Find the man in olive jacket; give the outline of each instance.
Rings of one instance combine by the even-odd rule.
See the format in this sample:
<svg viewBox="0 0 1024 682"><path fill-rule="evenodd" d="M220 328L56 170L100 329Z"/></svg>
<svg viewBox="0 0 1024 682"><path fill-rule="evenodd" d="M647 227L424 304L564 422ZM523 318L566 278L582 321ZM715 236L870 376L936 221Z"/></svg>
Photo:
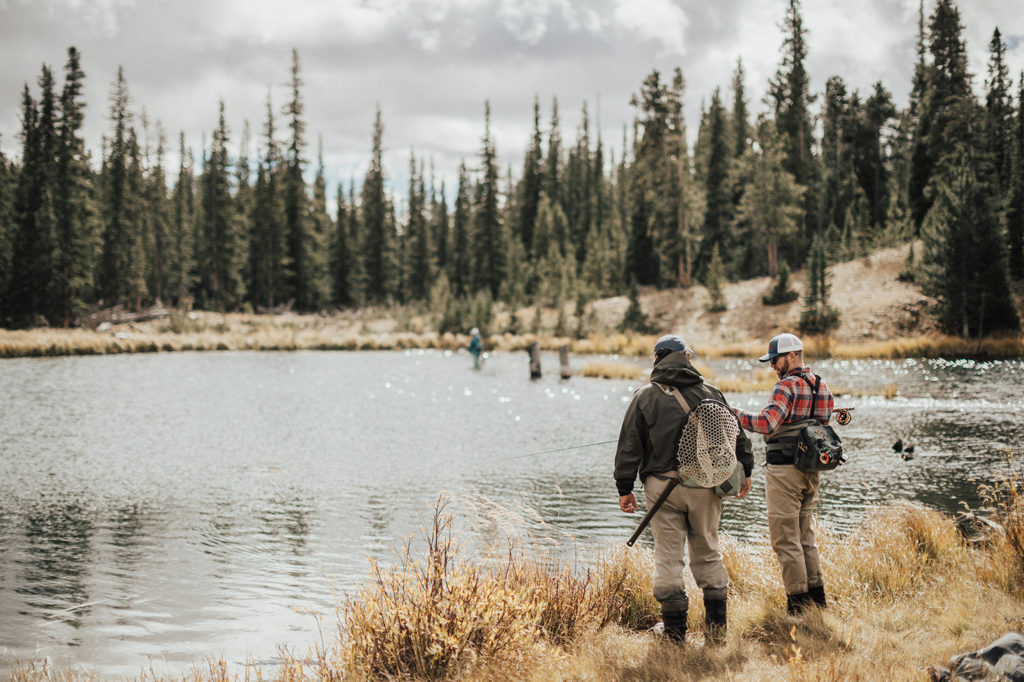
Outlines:
<svg viewBox="0 0 1024 682"><path fill-rule="evenodd" d="M661 386L677 389L691 406L708 397L726 403L719 390L707 384L691 363L692 352L678 335L660 337L655 346L655 362L651 375L652 384L637 390L627 410L618 441L614 472L621 510L631 515L638 507L632 490L638 474L643 484L648 509L652 506L672 478L678 478L677 449L679 438L688 416L674 396ZM686 640L688 602L684 584L685 550L689 544L690 566L694 579L703 592L706 628L711 642L721 641L725 633L728 578L718 546L718 532L722 501L712 488L697 488L677 485L650 523L654 538L655 566L653 584L654 595L661 605L665 634L676 641ZM739 429L736 452L745 472L745 480L737 497L743 498L750 492L753 458L750 439Z"/></svg>

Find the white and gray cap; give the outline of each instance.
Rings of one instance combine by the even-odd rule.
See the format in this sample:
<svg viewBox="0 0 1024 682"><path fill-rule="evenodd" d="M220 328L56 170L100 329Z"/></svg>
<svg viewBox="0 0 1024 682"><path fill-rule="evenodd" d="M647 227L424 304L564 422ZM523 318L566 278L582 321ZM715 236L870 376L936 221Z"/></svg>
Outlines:
<svg viewBox="0 0 1024 682"><path fill-rule="evenodd" d="M802 343L796 335L789 333L783 333L772 338L769 344L769 348L768 353L758 358L760 362L768 362L780 356L796 351L802 351L803 347Z"/></svg>

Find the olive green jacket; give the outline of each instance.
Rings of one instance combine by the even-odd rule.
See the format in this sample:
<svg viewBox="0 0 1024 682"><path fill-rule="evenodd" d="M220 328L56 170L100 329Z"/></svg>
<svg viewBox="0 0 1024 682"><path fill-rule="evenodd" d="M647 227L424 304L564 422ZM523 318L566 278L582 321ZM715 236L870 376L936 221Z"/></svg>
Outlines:
<svg viewBox="0 0 1024 682"><path fill-rule="evenodd" d="M615 458L614 476L620 496L632 492L637 475L642 482L650 474L673 472L678 469L677 454L678 441L688 417L676 399L652 384L636 390L624 417ZM690 405L695 405L708 395L702 387L704 379L682 352L674 352L662 359L652 370L651 381L676 388ZM753 465L752 444L744 432L740 428L736 446L737 459L742 463L746 477L751 475ZM727 404L725 398L717 388L706 383L712 397Z"/></svg>

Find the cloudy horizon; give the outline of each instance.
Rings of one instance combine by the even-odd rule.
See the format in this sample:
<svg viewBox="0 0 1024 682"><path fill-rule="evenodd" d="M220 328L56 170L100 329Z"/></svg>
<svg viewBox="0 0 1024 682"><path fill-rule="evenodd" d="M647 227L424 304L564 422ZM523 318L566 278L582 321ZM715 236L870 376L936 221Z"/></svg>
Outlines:
<svg viewBox="0 0 1024 682"><path fill-rule="evenodd" d="M393 193L404 194L411 151L447 182L450 201L459 160L475 165L484 131L484 101L488 101L501 171L518 175L532 128L534 99L540 100L542 129L548 129L553 99L557 98L563 144L573 144L585 101L595 133L598 117L605 148L621 154L623 130L633 118L629 100L654 68L667 80L678 65L686 78L685 111L690 139L695 135L701 109L717 86L731 107L731 82L738 60L742 60L750 112L763 111L768 82L779 66L786 0L725 0L714 5L688 0L595 0L586 4L560 0L313 0L298 3L234 0L43 0L0 0L0 39L5 57L0 67L0 147L9 158L17 158L21 92L27 81L35 97L41 64L51 66L60 85L68 45L79 49L86 78L83 99L87 106L83 135L96 163L102 138L109 130L109 93L119 66L123 66L134 112L160 124L168 139L168 166L176 166L179 130L196 156L216 125L220 100L224 101L232 149L237 150L245 121L251 128L250 157L260 146L268 93L273 101L280 137L287 133L281 109L288 99L292 48L301 59L310 175L316 167L318 142L321 138L330 194L338 183L361 182L369 161L372 124L379 105L384 125L385 166ZM839 74L851 89L867 94L879 79L900 107L905 106L915 59L919 0L869 0L856 4L826 0L801 6L808 44L807 68L814 92L821 92L828 77ZM991 33L998 26L1006 43L1014 94L1024 65L1024 15L1008 3L982 0L959 3L975 91L983 91Z"/></svg>

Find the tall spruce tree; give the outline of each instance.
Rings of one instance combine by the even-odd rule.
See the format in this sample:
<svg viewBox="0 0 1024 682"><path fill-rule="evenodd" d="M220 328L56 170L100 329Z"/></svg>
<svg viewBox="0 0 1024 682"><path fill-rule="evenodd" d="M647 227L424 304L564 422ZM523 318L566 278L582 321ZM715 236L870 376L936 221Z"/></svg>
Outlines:
<svg viewBox="0 0 1024 682"><path fill-rule="evenodd" d="M1013 158L1013 127L1014 113L1010 91L1011 83L1006 62L1006 46L997 27L994 31L989 47L990 55L986 85L986 111L985 124L986 150L991 168L991 172L987 180L999 196L1000 204L1005 197L1011 181Z"/></svg>
<svg viewBox="0 0 1024 682"><path fill-rule="evenodd" d="M677 165L669 154L671 131L669 122L670 106L670 89L662 83L660 73L655 70L646 77L639 94L632 98L631 103L638 111L635 121L640 133L631 170L629 191L631 202L629 237L627 255L627 276L639 284L660 285L662 281L661 262L658 249L667 246L664 242L665 235L678 233L676 226L677 214L670 191L672 180L678 176Z"/></svg>
<svg viewBox="0 0 1024 682"><path fill-rule="evenodd" d="M535 97L533 112L533 129L528 147L524 157L522 175L519 182L516 204L519 210L517 232L523 246L528 255L532 249L533 235L544 180L543 169L542 133L540 127L540 108L539 99Z"/></svg>
<svg viewBox="0 0 1024 682"><path fill-rule="evenodd" d="M452 255L448 276L455 296L465 296L470 290L472 280L471 275L472 262L471 255L471 231L471 188L468 170L464 161L460 161L458 173L458 185L454 208L452 227Z"/></svg>
<svg viewBox="0 0 1024 682"><path fill-rule="evenodd" d="M473 215L473 249L476 259L474 270L474 288L478 290L487 290L492 297L496 297L504 280L506 264L505 260L506 246L499 211L499 199L498 174L496 152L490 126L490 103L485 101L485 129L481 151L481 176L475 187Z"/></svg>
<svg viewBox="0 0 1024 682"><path fill-rule="evenodd" d="M56 118L57 112L52 71L44 64L39 78L40 100L35 102L26 83L22 98L22 162L15 190L14 205L14 233L12 243L12 269L6 301L8 322L16 327L30 326L54 311L52 286L55 272L54 255L55 236L54 191L53 183L57 148Z"/></svg>
<svg viewBox="0 0 1024 682"><path fill-rule="evenodd" d="M245 297L244 266L246 259L243 247L241 228L237 220L232 198L232 170L227 148L229 143L223 101L219 105L218 125L213 134L208 158L205 165L202 180L202 219L201 284L206 304L217 311L226 311L236 309Z"/></svg>
<svg viewBox="0 0 1024 682"><path fill-rule="evenodd" d="M69 47L65 70L65 81L60 100L60 117L57 125L58 153L55 182L56 258L55 279L56 295L60 318L57 322L67 326L86 311L94 296L94 275L98 258L99 242L94 216L94 208L90 194L93 179L88 156L81 134L85 105L81 100L84 76L80 63L80 55L75 47Z"/></svg>
<svg viewBox="0 0 1024 682"><path fill-rule="evenodd" d="M363 183L360 206L360 223L364 248L366 280L366 296L369 301L382 302L397 296L400 276L397 258L396 235L389 217L392 209L385 191L386 181L382 158L383 133L384 129L380 109L378 105L373 129L371 161Z"/></svg>
<svg viewBox="0 0 1024 682"><path fill-rule="evenodd" d="M727 252L731 246L728 231L732 216L731 192L728 181L728 175L731 153L728 147L726 134L727 116L721 102L719 90L717 87L713 93L708 113L709 144L705 185L706 189L706 198L702 240L698 257L698 273L705 276L716 246L720 252Z"/></svg>
<svg viewBox="0 0 1024 682"><path fill-rule="evenodd" d="M123 304L129 302L129 277L136 238L135 227L131 219L131 204L134 200L129 187L129 168L132 154L131 141L134 137L127 85L124 75L123 67L119 67L110 98L111 104L110 119L113 126L112 134L107 143L108 152L103 164L100 214L103 226L103 242L98 285L100 294L106 305Z"/></svg>
<svg viewBox="0 0 1024 682"><path fill-rule="evenodd" d="M7 324L8 310L7 296L13 269L13 249L12 245L14 230L12 215L12 189L15 183L14 176L15 172L13 166L0 149L0 326Z"/></svg>
<svg viewBox="0 0 1024 682"><path fill-rule="evenodd" d="M738 58L736 69L733 76L732 88L733 100L732 118L733 132L733 149L732 154L734 158L741 158L749 147L751 140L751 129L747 107L744 83L745 73L743 67L742 60Z"/></svg>
<svg viewBox="0 0 1024 682"><path fill-rule="evenodd" d="M552 106L547 153L544 160L542 185L544 193L553 201L563 204L562 181L561 173L562 165L562 145L557 97L552 100Z"/></svg>
<svg viewBox="0 0 1024 682"><path fill-rule="evenodd" d="M356 251L351 239L349 213L355 210L355 206L350 206L346 201L346 196L343 186L339 184L336 191L334 232L331 247L330 269L332 286L332 302L337 305L347 307L355 304L356 298L353 283L352 262Z"/></svg>
<svg viewBox="0 0 1024 682"><path fill-rule="evenodd" d="M423 301L427 299L435 276L435 269L432 245L426 211L426 196L422 165L417 165L415 154L410 152L410 175L408 201L408 212L405 233L407 244L406 261L408 269L405 293L412 301Z"/></svg>
<svg viewBox="0 0 1024 682"><path fill-rule="evenodd" d="M450 221L446 196L445 180L441 180L440 197L435 194L432 180L430 218L431 239L434 245L434 251L436 259L436 266L438 274L448 274L451 255L451 234Z"/></svg>
<svg viewBox="0 0 1024 682"><path fill-rule="evenodd" d="M1011 276L1016 279L1024 278L1024 71L1022 71L1019 79L1017 109L1013 140L1012 169L1010 187L1007 201L1006 224L1009 253L1009 267Z"/></svg>
<svg viewBox="0 0 1024 682"><path fill-rule="evenodd" d="M305 252L307 261L306 274L307 306L313 310L322 310L330 304L331 288L329 268L329 247L334 230L332 219L327 206L327 193L323 155L322 139L318 145L318 160L317 173L314 179L312 197L306 220L307 227Z"/></svg>
<svg viewBox="0 0 1024 682"><path fill-rule="evenodd" d="M147 287L155 301L166 302L171 291L170 249L171 219L170 197L168 195L166 173L164 167L166 136L158 123L156 132L157 142L151 165L148 161L144 181L144 195L142 209L145 215L148 236L147 245L148 278Z"/></svg>
<svg viewBox="0 0 1024 682"><path fill-rule="evenodd" d="M769 97L774 107L776 126L783 138L786 155L786 169L801 186L813 187L817 180L817 167L813 152L814 143L812 118L810 108L815 99L810 90L810 81L805 65L807 54L806 33L798 0L789 0L783 25L785 36L782 49L782 63L769 87ZM805 196L804 213L801 219L801 231L803 236L809 238L815 229L813 222L814 208L814 198L809 193Z"/></svg>
<svg viewBox="0 0 1024 682"><path fill-rule="evenodd" d="M962 38L963 29L958 10L952 0L938 0L930 20L928 52L932 60L927 71L927 85L921 107L921 117L916 130L908 193L912 216L919 228L931 206L934 194L928 187L934 175L950 165L949 158L956 148L971 147L973 109L977 106L971 91L971 78L967 68L966 46Z"/></svg>
<svg viewBox="0 0 1024 682"><path fill-rule="evenodd" d="M306 161L303 155L306 144L305 137L304 105L301 90L303 83L301 76L301 66L298 51L293 49L290 85L291 97L284 109L290 134L282 179L282 193L284 213L284 227L287 243L289 264L285 272L286 289L293 298L298 308L308 310L316 308L316 272L310 261L313 249L311 233L312 229L308 219L309 203L303 174Z"/></svg>
<svg viewBox="0 0 1024 682"><path fill-rule="evenodd" d="M285 227L284 205L281 189L281 177L284 172L280 149L276 137L274 110L269 92L266 101L266 119L263 131L264 154L258 170L254 190L253 205L249 241L248 287L250 301L271 310L289 300L286 278L289 264L287 233Z"/></svg>
<svg viewBox="0 0 1024 682"><path fill-rule="evenodd" d="M935 199L922 228L924 239L925 291L939 300L939 318L946 331L966 337L974 337L1001 331L1019 330L1019 321L1009 288L1005 259L1006 252L990 189L977 178L979 161L972 159L974 152L970 147L958 145L953 154L946 156L947 163L941 167L933 183Z"/></svg>
<svg viewBox="0 0 1024 682"><path fill-rule="evenodd" d="M196 194L194 168L191 150L186 147L184 134L182 131L179 135L179 168L171 199L171 217L168 239L168 294L176 305L187 308L192 297L195 273L195 253L194 236L196 228Z"/></svg>
<svg viewBox="0 0 1024 682"><path fill-rule="evenodd" d="M743 242L749 245L758 245L765 250L764 259L759 262L767 264L767 274L774 276L779 271L780 255L788 241L798 236L805 188L798 184L793 176L786 168L784 147L773 121L761 116L756 127L757 149L748 151L743 160L750 181L738 207L738 216L746 231Z"/></svg>

